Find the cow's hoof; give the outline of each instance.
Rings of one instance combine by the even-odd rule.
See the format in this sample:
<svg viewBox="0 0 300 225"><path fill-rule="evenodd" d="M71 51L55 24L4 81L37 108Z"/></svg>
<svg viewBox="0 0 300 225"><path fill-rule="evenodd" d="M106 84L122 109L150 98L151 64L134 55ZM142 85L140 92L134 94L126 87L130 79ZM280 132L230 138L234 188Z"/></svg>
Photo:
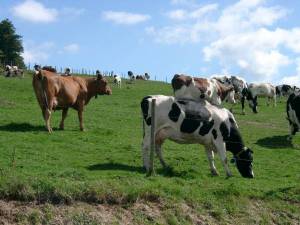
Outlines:
<svg viewBox="0 0 300 225"><path fill-rule="evenodd" d="M246 113L244 112L242 112L242 115L246 115Z"/></svg>
<svg viewBox="0 0 300 225"><path fill-rule="evenodd" d="M59 127L60 130L64 130L64 127L62 126Z"/></svg>
<svg viewBox="0 0 300 225"><path fill-rule="evenodd" d="M219 173L215 170L211 170L211 175L214 176L219 176Z"/></svg>
<svg viewBox="0 0 300 225"><path fill-rule="evenodd" d="M233 176L231 173L227 173L226 175L226 179L228 179Z"/></svg>
<svg viewBox="0 0 300 225"><path fill-rule="evenodd" d="M87 131L83 128L80 128L80 131L84 131L82 132Z"/></svg>

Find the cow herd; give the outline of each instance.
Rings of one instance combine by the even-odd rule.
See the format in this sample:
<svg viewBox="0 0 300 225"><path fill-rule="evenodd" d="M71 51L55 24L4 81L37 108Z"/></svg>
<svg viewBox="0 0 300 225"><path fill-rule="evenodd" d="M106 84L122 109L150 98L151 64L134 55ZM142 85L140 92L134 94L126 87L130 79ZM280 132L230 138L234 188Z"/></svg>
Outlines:
<svg viewBox="0 0 300 225"><path fill-rule="evenodd" d="M19 77L23 78L24 76L23 70L18 68L19 67L15 66L6 65L5 68L5 77Z"/></svg>
<svg viewBox="0 0 300 225"><path fill-rule="evenodd" d="M168 167L162 156L162 144L168 139L181 144L199 144L204 145L212 175L218 174L214 164L214 153L218 153L220 157L227 176L231 176L226 155L226 151L232 152L233 156L233 160L238 170L243 177L254 178L252 167L253 158L251 149L245 146L232 112L221 106L222 102L226 101L234 105L238 99L241 101L243 115L245 112L244 104L247 99L249 106L254 113L258 113L258 97L264 96L267 100L267 105L271 99L275 108L276 104L276 96L285 96L289 95L287 103L287 116L290 126L290 133L289 140L297 132L300 126L300 94L296 87L292 87L287 85L282 85L276 87L268 83L253 84L247 84L244 79L236 76L227 77L199 78L184 75L175 74L171 82L174 93L174 96L153 95L144 97L141 102L141 109L143 117L144 129L144 135L142 147L143 164L147 171L150 167L150 160L151 128L154 129L155 139L155 150L163 167ZM151 114L153 105L153 99L155 99L155 107L156 113L153 119Z"/></svg>
<svg viewBox="0 0 300 225"><path fill-rule="evenodd" d="M198 78L176 73L171 82L174 96L154 95L144 97L140 103L143 119L143 132L142 151L143 165L148 172L150 165L151 128L154 130L155 151L163 167L167 167L162 152L162 144L168 139L181 144L200 144L204 146L212 175L219 175L214 163L214 153L219 154L223 166L227 177L232 175L228 165L226 151L233 153L233 162L242 176L248 178L253 178L254 174L252 169L253 159L253 151L245 145L232 112L232 106L240 100L242 107L242 113L245 114L245 102L248 101L250 107L254 113L258 113L258 97L263 96L267 98L267 105L272 99L274 107L276 106L276 97L280 99L284 96L288 96L286 111L290 127L290 140L300 128L300 92L296 86L282 85L276 87L269 83L247 84L245 80L237 76L217 76L210 78ZM73 76L66 68L65 74L58 75L53 67L41 67L36 64L32 82L34 91L44 119L47 131L51 134L52 130L50 121L52 112L56 110L62 110L62 117L59 127L64 130L64 121L70 107L78 111L80 130L84 130L83 119L83 109L93 97L97 98L97 95L111 95L112 91L107 81L98 70L95 77L85 77ZM121 87L122 78L116 74L112 80L117 86ZM152 118L152 103L155 98L155 117ZM222 102L229 102L231 106L229 110L222 106ZM136 79L131 71L127 71L130 79ZM7 72L11 73L12 68L7 67Z"/></svg>

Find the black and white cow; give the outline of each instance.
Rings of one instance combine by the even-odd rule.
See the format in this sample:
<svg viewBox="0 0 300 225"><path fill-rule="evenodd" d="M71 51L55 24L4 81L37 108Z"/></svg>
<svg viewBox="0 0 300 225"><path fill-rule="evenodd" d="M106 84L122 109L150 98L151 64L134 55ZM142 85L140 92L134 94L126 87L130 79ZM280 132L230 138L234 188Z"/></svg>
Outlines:
<svg viewBox="0 0 300 225"><path fill-rule="evenodd" d="M287 118L289 122L290 128L290 135L288 138L288 140L292 140L293 136L299 131L300 123L300 94L298 93L299 94L292 93L289 97L287 101L286 110L287 114Z"/></svg>
<svg viewBox="0 0 300 225"><path fill-rule="evenodd" d="M147 171L149 170L149 159L151 122L151 107L152 99L156 98L155 141L157 154L163 167L167 166L163 158L161 147L164 141L168 139L181 144L201 144L205 146L206 152L209 162L210 168L212 175L219 175L214 164L214 152L219 154L228 177L232 175L229 169L226 154L226 150L232 152L236 165L240 173L243 177L252 178L254 177L252 166L253 159L251 150L245 146L239 131L235 120L232 114L226 109L215 106L204 100L198 102L189 100L178 100L170 96L156 95L144 97L141 103L141 109L143 114L144 130L144 136L142 146L143 164Z"/></svg>
<svg viewBox="0 0 300 225"><path fill-rule="evenodd" d="M252 83L248 85L248 88L243 90L243 95L246 96L247 99L249 103L249 107L252 108L253 112L255 113L259 112L257 110L258 101L257 103L257 97L267 97L267 105L269 105L270 98L271 99L273 99L273 103L275 107L276 105L276 90L274 86L272 84L268 83L262 83L256 84ZM242 109L244 113L244 97L242 100Z"/></svg>
<svg viewBox="0 0 300 225"><path fill-rule="evenodd" d="M293 89L290 85L282 84L284 85L280 85L276 86L276 94L278 98L279 102L281 98L281 97L285 96L289 96L292 92L293 94Z"/></svg>
<svg viewBox="0 0 300 225"><path fill-rule="evenodd" d="M201 78L193 77L181 74L175 74L171 82L174 93L175 99L190 99L195 101L199 101L204 99L215 105L221 105L222 102L226 101L232 104L235 104L234 93L234 86L227 86L223 84L216 79Z"/></svg>

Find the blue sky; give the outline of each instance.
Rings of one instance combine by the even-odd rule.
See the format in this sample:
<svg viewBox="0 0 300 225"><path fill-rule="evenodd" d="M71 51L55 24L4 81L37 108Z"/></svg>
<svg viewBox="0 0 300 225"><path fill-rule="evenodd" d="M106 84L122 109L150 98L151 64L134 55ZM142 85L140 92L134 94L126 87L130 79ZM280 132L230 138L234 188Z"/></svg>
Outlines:
<svg viewBox="0 0 300 225"><path fill-rule="evenodd" d="M266 81L274 83L288 83L300 85L300 14L300 0L227 0L223 1L203 0L95 0L86 1L30 0L4 1L0 0L0 19L9 18L14 24L19 34L23 36L23 41L25 49L24 56L26 62L52 65L63 67L112 70L118 73L127 73L128 69L138 74L148 72L152 77L156 76L159 80L171 79L175 73L184 73L196 76L209 77L214 74L228 74L240 75L250 82L261 81Z"/></svg>

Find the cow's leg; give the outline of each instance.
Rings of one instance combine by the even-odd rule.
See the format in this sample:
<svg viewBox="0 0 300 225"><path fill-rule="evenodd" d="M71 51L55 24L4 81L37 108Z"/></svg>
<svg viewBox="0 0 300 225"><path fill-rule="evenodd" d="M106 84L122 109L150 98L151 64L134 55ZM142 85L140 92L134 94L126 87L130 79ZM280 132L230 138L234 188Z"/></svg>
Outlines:
<svg viewBox="0 0 300 225"><path fill-rule="evenodd" d="M276 95L274 95L273 98L274 103L274 107L278 106L277 105L276 99Z"/></svg>
<svg viewBox="0 0 300 225"><path fill-rule="evenodd" d="M78 111L78 115L80 126L80 130L83 131L84 131L83 120L83 108L80 108Z"/></svg>
<svg viewBox="0 0 300 225"><path fill-rule="evenodd" d="M269 106L270 102L270 97L267 97L266 105Z"/></svg>
<svg viewBox="0 0 300 225"><path fill-rule="evenodd" d="M241 99L242 110L242 114L245 114L245 109L244 105L245 101L245 97L244 95Z"/></svg>
<svg viewBox="0 0 300 225"><path fill-rule="evenodd" d="M63 109L62 114L62 118L60 124L60 126L59 126L61 130L64 130L64 121L67 116L68 108L64 108L66 109Z"/></svg>
<svg viewBox="0 0 300 225"><path fill-rule="evenodd" d="M205 147L206 152L209 163L210 169L212 176L217 176L219 175L214 164L214 153L211 148L212 148L212 146L208 147L209 146Z"/></svg>
<svg viewBox="0 0 300 225"><path fill-rule="evenodd" d="M223 164L226 174L227 177L231 177L232 175L232 174L229 168L228 163L227 157L226 155L226 151L225 142L223 140L219 139L220 140L216 139L219 141L216 142L214 147L216 148L220 156L222 164Z"/></svg>
<svg viewBox="0 0 300 225"><path fill-rule="evenodd" d="M46 124L46 128L50 134L51 132L52 134L52 130L50 122L51 114L51 110L49 110L48 107L45 111L44 115Z"/></svg>
<svg viewBox="0 0 300 225"><path fill-rule="evenodd" d="M299 129L297 125L293 123L290 123L290 135L287 139L290 141L291 141L293 137Z"/></svg>
<svg viewBox="0 0 300 225"><path fill-rule="evenodd" d="M161 147L161 145L156 145L156 149L155 147L156 151L156 153L159 158L160 162L163 167L163 168L167 168L168 167L163 158Z"/></svg>
<svg viewBox="0 0 300 225"><path fill-rule="evenodd" d="M157 133L155 137L155 147L156 153L159 158L161 165L165 168L167 168L167 164L165 162L163 158L161 147L163 143L166 139L168 134L167 130L166 130L163 129L158 132Z"/></svg>

